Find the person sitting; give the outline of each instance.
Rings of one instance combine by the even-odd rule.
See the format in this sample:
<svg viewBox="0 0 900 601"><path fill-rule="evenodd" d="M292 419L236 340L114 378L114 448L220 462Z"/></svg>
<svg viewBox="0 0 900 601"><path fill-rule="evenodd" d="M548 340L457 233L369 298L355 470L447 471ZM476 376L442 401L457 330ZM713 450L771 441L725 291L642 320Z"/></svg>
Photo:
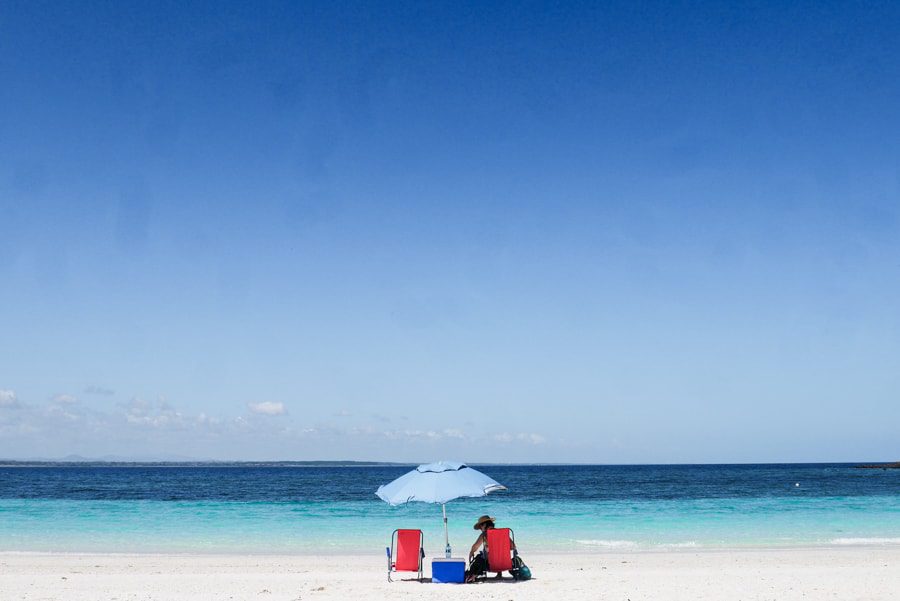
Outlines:
<svg viewBox="0 0 900 601"><path fill-rule="evenodd" d="M469 568L466 573L466 582L474 582L477 577L487 574L488 569L488 558L485 544L487 541L487 532L491 529L495 528L494 518L488 515L481 515L473 526L475 530L481 530L480 534L471 548L469 555ZM514 541L510 540L510 547L512 551L516 549ZM497 572L497 578L501 576L503 572Z"/></svg>

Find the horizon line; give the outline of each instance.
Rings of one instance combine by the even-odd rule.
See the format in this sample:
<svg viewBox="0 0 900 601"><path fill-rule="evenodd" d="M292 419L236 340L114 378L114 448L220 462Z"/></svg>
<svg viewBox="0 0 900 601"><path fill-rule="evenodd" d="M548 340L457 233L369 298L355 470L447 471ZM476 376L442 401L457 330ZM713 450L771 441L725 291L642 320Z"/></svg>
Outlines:
<svg viewBox="0 0 900 601"><path fill-rule="evenodd" d="M0 458L0 467L56 466L67 465L148 466L173 467L203 465L215 466L246 465L264 466L269 465L283 465L301 467L399 467L420 465L422 462L392 461L337 460L265 460L227 459L142 460L138 459L94 459L88 458L66 459L24 459ZM892 460L864 461L787 461L775 462L771 461L759 462L750 461L740 462L701 462L685 463L681 462L661 463L652 462L638 463L561 462L508 462L482 461L463 462L468 465L489 466L548 466L625 467L677 466L782 465L867 465L876 466L900 463Z"/></svg>

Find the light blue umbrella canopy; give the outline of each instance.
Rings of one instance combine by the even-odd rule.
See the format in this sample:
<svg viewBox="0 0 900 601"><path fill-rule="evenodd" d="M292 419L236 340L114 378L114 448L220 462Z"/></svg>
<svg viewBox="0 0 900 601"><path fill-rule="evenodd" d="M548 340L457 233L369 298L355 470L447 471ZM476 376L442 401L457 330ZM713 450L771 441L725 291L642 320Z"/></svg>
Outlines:
<svg viewBox="0 0 900 601"><path fill-rule="evenodd" d="M442 507L445 534L446 556L449 557L451 553L448 536L446 512L444 506L446 502L463 497L480 497L499 490L506 490L506 487L484 474L459 462L440 461L435 463L424 464L385 485L380 486L376 492L377 496L393 506L411 502L440 503Z"/></svg>
<svg viewBox="0 0 900 601"><path fill-rule="evenodd" d="M380 486L376 492L377 497L392 505L397 505L415 501L422 502L443 504L454 499L464 497L480 497L492 492L507 488L486 475L462 463L442 461L422 465L386 485Z"/></svg>

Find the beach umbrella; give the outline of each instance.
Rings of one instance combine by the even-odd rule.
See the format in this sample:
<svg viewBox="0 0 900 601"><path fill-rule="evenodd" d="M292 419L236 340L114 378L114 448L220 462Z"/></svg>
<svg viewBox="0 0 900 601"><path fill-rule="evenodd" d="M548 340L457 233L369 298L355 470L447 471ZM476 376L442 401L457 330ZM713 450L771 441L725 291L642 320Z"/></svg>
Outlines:
<svg viewBox="0 0 900 601"><path fill-rule="evenodd" d="M444 524L446 557L451 557L451 548L449 542L445 504L454 499L464 497L480 497L499 490L506 490L506 487L484 474L459 462L440 461L435 463L424 464L385 485L380 486L375 494L384 501L392 505L404 504L415 501L429 503L441 504Z"/></svg>

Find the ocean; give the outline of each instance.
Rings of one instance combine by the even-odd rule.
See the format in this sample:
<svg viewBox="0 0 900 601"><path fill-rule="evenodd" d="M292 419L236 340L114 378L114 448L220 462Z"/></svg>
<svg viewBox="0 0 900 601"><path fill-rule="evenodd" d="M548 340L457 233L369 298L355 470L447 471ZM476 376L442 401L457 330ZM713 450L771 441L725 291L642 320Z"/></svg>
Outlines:
<svg viewBox="0 0 900 601"><path fill-rule="evenodd" d="M375 489L408 471L412 466L348 467L206 464L185 466L55 465L0 467L0 551L183 553L382 553L395 528L423 528L427 553L438 555L444 546L439 506L416 503L391 508L374 496ZM665 465L653 466L473 465L510 489L484 498L455 500L447 505L454 554L465 554L476 537L471 525L482 513L496 516L498 526L512 527L521 550L564 552L836 545L900 545L900 470L859 469L853 464L783 464L775 465Z"/></svg>

